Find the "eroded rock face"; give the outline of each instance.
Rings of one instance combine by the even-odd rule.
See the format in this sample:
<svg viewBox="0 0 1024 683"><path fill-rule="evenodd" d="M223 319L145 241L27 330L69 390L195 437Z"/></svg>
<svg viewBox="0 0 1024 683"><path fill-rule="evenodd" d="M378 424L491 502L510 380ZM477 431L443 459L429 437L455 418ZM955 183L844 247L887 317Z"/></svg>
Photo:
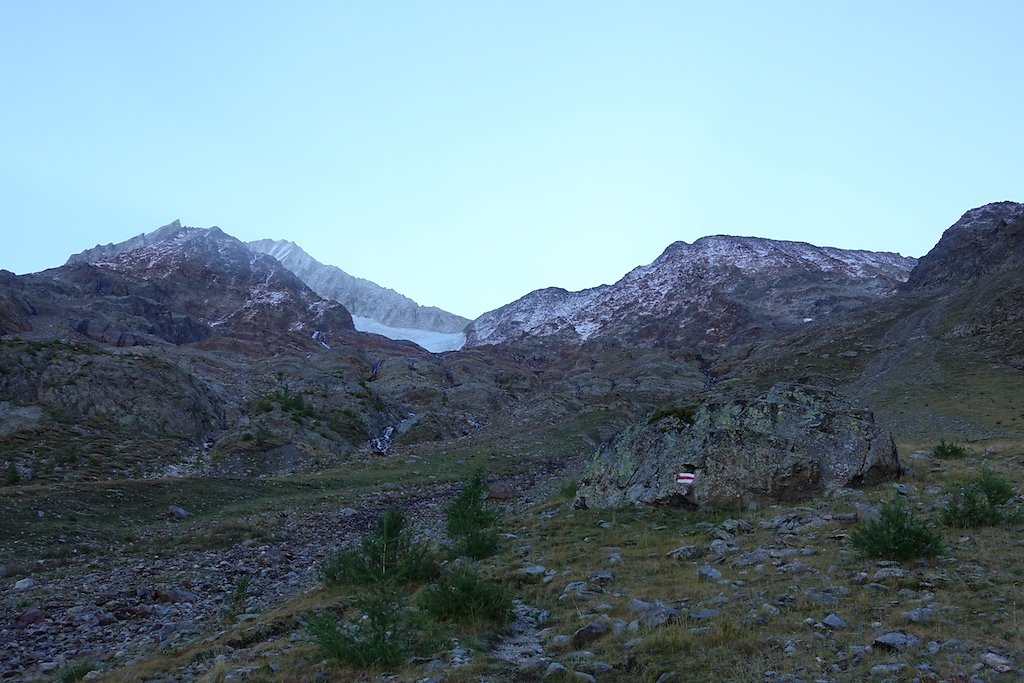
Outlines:
<svg viewBox="0 0 1024 683"><path fill-rule="evenodd" d="M630 428L602 447L587 470L577 494L577 505L597 508L636 505L687 507L743 507L805 499L842 487L873 483L899 474L900 466L891 434L874 423L872 412L828 388L796 383L779 383L757 398L725 394L693 407L676 410ZM694 472L693 484L677 484L677 473Z"/></svg>

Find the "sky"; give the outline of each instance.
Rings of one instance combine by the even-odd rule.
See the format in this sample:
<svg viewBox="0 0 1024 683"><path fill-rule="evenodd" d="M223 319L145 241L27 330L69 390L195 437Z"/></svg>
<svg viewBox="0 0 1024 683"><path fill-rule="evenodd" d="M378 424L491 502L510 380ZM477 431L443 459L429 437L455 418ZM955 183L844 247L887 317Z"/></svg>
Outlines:
<svg viewBox="0 0 1024 683"><path fill-rule="evenodd" d="M294 241L318 259L432 305L472 318L544 286L578 289L616 281L633 267L651 262L672 242L714 234L748 235L922 256L967 209L997 200L1024 201L1024 53L1020 39L1024 1L699 2L494 1L426 2L0 1L0 268L23 274L61 265L71 253L148 232L179 217L187 226L217 226L240 239L278 238Z"/></svg>

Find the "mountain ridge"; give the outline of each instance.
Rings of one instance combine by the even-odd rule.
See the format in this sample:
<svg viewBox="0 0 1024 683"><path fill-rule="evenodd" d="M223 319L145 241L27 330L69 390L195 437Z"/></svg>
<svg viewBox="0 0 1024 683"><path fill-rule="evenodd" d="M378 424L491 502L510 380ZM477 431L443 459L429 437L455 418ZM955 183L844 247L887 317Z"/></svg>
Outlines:
<svg viewBox="0 0 1024 683"><path fill-rule="evenodd" d="M558 288L542 288L477 318L467 329L467 347L547 338L562 343L583 343L595 337L617 338L624 343L721 346L765 327L792 324L852 306L855 302L891 295L906 278L917 260L891 253L841 249L753 237L705 236L691 244L681 241L671 243L653 263L634 268L615 283L573 292ZM638 334L629 333L630 324L642 326ZM776 285L760 282L770 276L776 279ZM704 325L703 332L683 328Z"/></svg>
<svg viewBox="0 0 1024 683"><path fill-rule="evenodd" d="M465 318L436 307L424 306L397 292L366 279L353 276L336 266L321 263L292 241L263 239L246 243L251 249L271 255L292 271L321 296L341 302L355 317L369 318L391 328L414 328L443 333L459 333L470 321Z"/></svg>

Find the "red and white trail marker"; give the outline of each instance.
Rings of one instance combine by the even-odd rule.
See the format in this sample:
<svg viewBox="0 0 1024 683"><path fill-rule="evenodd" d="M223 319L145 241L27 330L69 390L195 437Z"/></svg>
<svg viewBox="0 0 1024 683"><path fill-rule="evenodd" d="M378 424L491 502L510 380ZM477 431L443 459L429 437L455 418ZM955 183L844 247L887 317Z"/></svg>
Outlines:
<svg viewBox="0 0 1024 683"><path fill-rule="evenodd" d="M692 484L695 478L695 473L689 472L679 472L676 476L676 483L682 485L688 485Z"/></svg>

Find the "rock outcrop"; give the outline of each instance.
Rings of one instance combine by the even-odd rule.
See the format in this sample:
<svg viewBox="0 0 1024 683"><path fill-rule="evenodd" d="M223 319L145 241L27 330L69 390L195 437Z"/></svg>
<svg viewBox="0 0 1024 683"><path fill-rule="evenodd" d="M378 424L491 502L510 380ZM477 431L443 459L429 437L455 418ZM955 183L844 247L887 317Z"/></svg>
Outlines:
<svg viewBox="0 0 1024 683"><path fill-rule="evenodd" d="M946 230L934 248L922 258L910 274L905 287L909 290L923 289L930 291L946 288L958 288L982 276L991 276L999 272L1018 273L1024 268L1024 204L1006 201L989 204L969 210L955 223Z"/></svg>
<svg viewBox="0 0 1024 683"><path fill-rule="evenodd" d="M900 466L891 434L875 424L871 412L826 387L781 382L754 399L733 395L710 399L698 405L656 412L648 423L634 426L603 446L587 470L577 494L577 506L598 508L637 505L688 507L743 507L804 499L842 487L873 483L899 473ZM692 484L676 483L679 473L693 473Z"/></svg>

